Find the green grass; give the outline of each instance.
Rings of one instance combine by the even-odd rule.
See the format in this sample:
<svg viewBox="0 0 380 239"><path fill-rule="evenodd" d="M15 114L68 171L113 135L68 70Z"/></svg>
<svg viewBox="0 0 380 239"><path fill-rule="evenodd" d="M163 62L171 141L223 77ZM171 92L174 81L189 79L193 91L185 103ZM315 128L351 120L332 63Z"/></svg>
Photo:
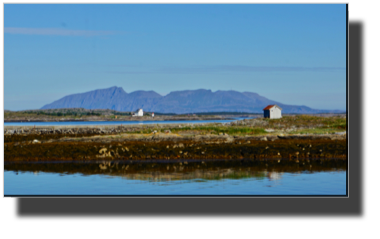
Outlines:
<svg viewBox="0 0 380 239"><path fill-rule="evenodd" d="M195 127L190 127L174 128L170 130L174 133L184 131L199 131L212 134L226 133L230 135L234 135L243 134L247 135L260 134L264 134L267 132L262 128L258 128L235 126L237 127L217 126L193 126Z"/></svg>
<svg viewBox="0 0 380 239"><path fill-rule="evenodd" d="M318 128L316 129L305 129L294 131L290 131L286 133L289 134L328 134L326 133L331 134L338 132L344 132L344 130L340 130L329 128Z"/></svg>
<svg viewBox="0 0 380 239"><path fill-rule="evenodd" d="M180 133L187 132L195 135L210 134L218 135L221 133L226 133L229 135L265 135L272 134L276 135L280 133L289 134L328 134L346 131L346 118L337 116L329 117L321 117L309 115L297 115L295 116L285 116L280 119L264 119L262 118L243 121L245 125L224 125L216 123L202 126L193 125L191 126L183 125L180 129L178 126L158 128L158 126L154 126L154 128L145 127L133 132L126 132L129 133L133 133L150 134L155 130L162 133L169 129L173 133ZM266 132L265 130L270 128L275 130L275 132L271 133ZM290 132L289 129L293 129Z"/></svg>
<svg viewBox="0 0 380 239"><path fill-rule="evenodd" d="M327 128L341 130L346 130L347 126L345 117L338 116L326 117L322 117L310 115L297 115L295 116L285 116L280 119L261 119L268 123L267 128L289 128L293 126L298 127L306 127Z"/></svg>

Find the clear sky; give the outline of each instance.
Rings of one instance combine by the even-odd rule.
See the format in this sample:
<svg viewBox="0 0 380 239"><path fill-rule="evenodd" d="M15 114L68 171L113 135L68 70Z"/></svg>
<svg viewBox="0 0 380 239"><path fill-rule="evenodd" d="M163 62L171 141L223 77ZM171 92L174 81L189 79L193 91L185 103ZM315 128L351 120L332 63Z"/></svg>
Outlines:
<svg viewBox="0 0 380 239"><path fill-rule="evenodd" d="M67 95L116 86L122 87L128 93L138 90L153 90L162 95L172 91L193 89L230 90L255 92L270 99L286 104L303 105L318 109L346 109L346 4L298 4L279 5L275 4L225 5L149 5L112 4L88 5L4 4L4 108L12 110L35 109Z"/></svg>

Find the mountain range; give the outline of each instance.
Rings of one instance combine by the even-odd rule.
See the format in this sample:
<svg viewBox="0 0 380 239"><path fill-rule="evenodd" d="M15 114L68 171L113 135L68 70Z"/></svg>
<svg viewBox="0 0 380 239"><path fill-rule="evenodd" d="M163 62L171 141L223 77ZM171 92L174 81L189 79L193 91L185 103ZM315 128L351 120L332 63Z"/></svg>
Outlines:
<svg viewBox="0 0 380 239"><path fill-rule="evenodd" d="M315 113L342 113L345 111L335 110L323 110L313 109L306 106L288 105L268 99L256 93L251 92L225 91L218 91L214 92L205 89L177 91L171 92L167 95L163 96L153 91L135 91L131 93L126 93L123 88L114 86L106 89L100 89L83 93L69 95L42 107L41 109L76 108L95 109L110 109L120 111L134 111L141 107L145 111L163 113L174 113L178 114L189 113L214 112L238 112L261 113L267 105L276 104L282 108L284 113L302 113L306 114Z"/></svg>

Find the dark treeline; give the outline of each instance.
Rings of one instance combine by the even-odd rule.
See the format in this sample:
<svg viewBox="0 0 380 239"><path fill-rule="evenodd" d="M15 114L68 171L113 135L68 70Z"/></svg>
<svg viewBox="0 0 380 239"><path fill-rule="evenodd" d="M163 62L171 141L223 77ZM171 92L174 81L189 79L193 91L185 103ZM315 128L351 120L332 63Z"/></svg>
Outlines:
<svg viewBox="0 0 380 239"><path fill-rule="evenodd" d="M6 114L22 114L48 116L71 116L75 117L86 116L92 116L113 115L131 115L131 112L121 112L113 110L107 109L95 109L95 110L80 108L62 108L60 109L56 109L38 110L34 110L12 111L5 111Z"/></svg>
<svg viewBox="0 0 380 239"><path fill-rule="evenodd" d="M61 112L53 112L35 111L26 111L23 113L35 114L40 115L57 116L86 116L84 115L91 116L98 116L102 115L100 113L92 112L81 112L81 113L73 111Z"/></svg>

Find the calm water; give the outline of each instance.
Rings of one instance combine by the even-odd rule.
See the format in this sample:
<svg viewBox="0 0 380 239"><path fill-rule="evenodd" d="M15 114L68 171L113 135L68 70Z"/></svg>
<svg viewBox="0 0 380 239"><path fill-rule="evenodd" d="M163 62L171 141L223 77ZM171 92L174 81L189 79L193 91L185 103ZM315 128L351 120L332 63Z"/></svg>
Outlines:
<svg viewBox="0 0 380 239"><path fill-rule="evenodd" d="M204 123L226 123L239 120L246 119L250 119L248 118L235 118L232 120L188 120L166 121L89 121L67 122L4 122L4 126L55 126L78 125L131 125L138 124L136 125L155 124L182 124L187 123L191 124Z"/></svg>
<svg viewBox="0 0 380 239"><path fill-rule="evenodd" d="M4 182L4 195L11 195L346 195L346 173L344 165L328 168L320 167L313 171L306 167L299 167L289 168L289 166L268 168L255 164L208 163L197 162L179 166L179 163L147 163L119 164L103 162L104 163L76 163L28 164L13 166L5 165Z"/></svg>

